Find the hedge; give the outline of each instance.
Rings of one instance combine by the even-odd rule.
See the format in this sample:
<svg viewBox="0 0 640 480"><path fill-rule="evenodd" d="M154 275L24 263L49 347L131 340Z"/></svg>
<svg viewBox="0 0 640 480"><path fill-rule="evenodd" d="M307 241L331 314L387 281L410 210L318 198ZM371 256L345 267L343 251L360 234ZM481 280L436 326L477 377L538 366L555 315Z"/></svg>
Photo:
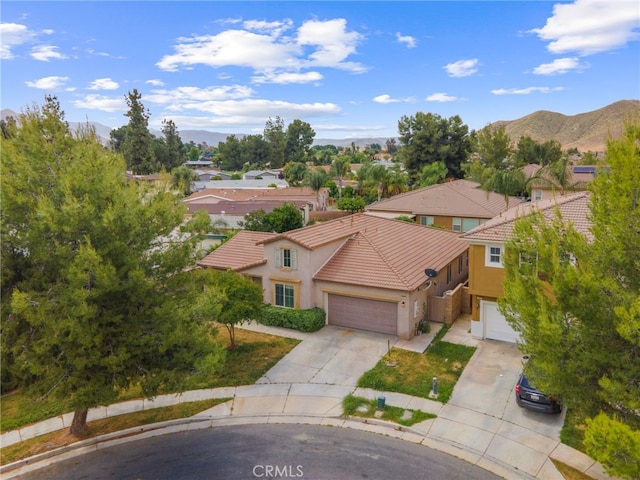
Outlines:
<svg viewBox="0 0 640 480"><path fill-rule="evenodd" d="M313 332L322 328L325 324L326 315L324 310L318 307L304 310L298 310L275 307L271 305L266 305L263 310L262 318L259 322L265 325L289 328L305 332Z"/></svg>

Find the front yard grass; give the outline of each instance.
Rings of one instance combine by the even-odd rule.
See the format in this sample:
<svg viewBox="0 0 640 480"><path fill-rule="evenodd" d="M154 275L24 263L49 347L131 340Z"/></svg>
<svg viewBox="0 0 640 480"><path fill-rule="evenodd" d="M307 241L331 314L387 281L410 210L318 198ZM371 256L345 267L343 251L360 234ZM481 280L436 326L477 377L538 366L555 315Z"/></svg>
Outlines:
<svg viewBox="0 0 640 480"><path fill-rule="evenodd" d="M201 389L252 384L298 344L299 340L274 336L248 330L236 329L236 349L228 351L224 369L220 374L210 378L194 375L186 379L184 391ZM72 411L67 401L49 397L39 402L27 397L22 391L14 391L1 396L0 409L1 432L3 432L60 415ZM142 397L139 387L135 386L120 393L119 402ZM220 328L216 340L225 344L229 341L226 329ZM162 391L163 394L174 393L170 391Z"/></svg>
<svg viewBox="0 0 640 480"><path fill-rule="evenodd" d="M393 406L385 405L385 409L377 411L377 401L354 396L350 394L343 399L343 415L348 416L355 416L365 418L378 418L394 422L404 426L410 426L428 419L436 418L436 415L424 412L420 410L411 410ZM376 416L376 412L380 412L380 416Z"/></svg>
<svg viewBox="0 0 640 480"><path fill-rule="evenodd" d="M445 403L449 400L456 382L477 348L440 341L448 328L445 326L438 334L429 348L422 354L394 348L372 369L365 373L358 381L358 386L383 391L396 392L419 397L429 398L429 394L432 390L433 378L437 377L437 398L433 399Z"/></svg>
<svg viewBox="0 0 640 480"><path fill-rule="evenodd" d="M222 398L191 402L187 402L171 406L158 408L121 415L88 423L89 431L88 439L97 436L120 431L130 428L160 422L190 417L198 413L230 400L230 398ZM20 442L0 449L0 464L3 465L77 442L79 440L70 434L67 428Z"/></svg>

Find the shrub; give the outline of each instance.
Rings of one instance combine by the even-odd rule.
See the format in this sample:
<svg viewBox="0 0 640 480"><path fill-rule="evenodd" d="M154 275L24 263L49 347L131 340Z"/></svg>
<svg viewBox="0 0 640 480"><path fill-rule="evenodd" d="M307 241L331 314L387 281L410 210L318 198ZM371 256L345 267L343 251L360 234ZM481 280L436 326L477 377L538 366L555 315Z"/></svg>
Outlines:
<svg viewBox="0 0 640 480"><path fill-rule="evenodd" d="M265 305L260 323L265 325L276 326L293 329L305 332L313 332L322 328L325 324L325 320L326 316L324 310L319 307L305 310L298 310L275 307L271 305Z"/></svg>

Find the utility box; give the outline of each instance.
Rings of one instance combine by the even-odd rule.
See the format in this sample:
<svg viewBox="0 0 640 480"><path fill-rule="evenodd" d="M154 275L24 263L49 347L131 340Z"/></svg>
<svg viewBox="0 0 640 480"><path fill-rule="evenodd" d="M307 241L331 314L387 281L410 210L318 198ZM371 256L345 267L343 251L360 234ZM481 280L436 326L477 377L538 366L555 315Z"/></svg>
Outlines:
<svg viewBox="0 0 640 480"><path fill-rule="evenodd" d="M378 396L377 401L377 409L382 410L385 408L385 403L386 399L385 396Z"/></svg>

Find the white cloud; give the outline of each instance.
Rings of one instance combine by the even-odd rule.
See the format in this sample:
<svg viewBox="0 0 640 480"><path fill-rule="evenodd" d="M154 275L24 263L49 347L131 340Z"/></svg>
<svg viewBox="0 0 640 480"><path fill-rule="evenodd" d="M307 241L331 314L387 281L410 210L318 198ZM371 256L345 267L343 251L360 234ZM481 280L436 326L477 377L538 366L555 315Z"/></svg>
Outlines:
<svg viewBox="0 0 640 480"><path fill-rule="evenodd" d="M215 68L227 66L243 67L253 69L258 80L263 80L267 72L276 78L283 73L300 73L301 69L322 67L342 69L356 73L367 71L365 67L358 63L346 61L348 57L356 52L356 48L362 39L362 35L354 31L347 31L345 19L333 19L324 21L312 20L303 23L292 36L285 36L284 32L292 28L292 21L286 20L281 22L247 21L243 22L244 29L230 29L214 35L202 35L179 39L174 48L175 53L163 56L155 65L166 71L176 71L182 68L191 68L196 65L203 65Z"/></svg>
<svg viewBox="0 0 640 480"><path fill-rule="evenodd" d="M387 104L392 103L396 103L400 101L399 99L395 99L390 97L390 95L386 94L382 94L384 95L380 95L373 98L373 101L377 103Z"/></svg>
<svg viewBox="0 0 640 480"><path fill-rule="evenodd" d="M252 82L259 84L269 83L278 84L293 84L291 83L302 84L322 81L323 75L315 71L310 72L302 73L289 72L277 73L270 73L266 72L261 75L252 77Z"/></svg>
<svg viewBox="0 0 640 480"><path fill-rule="evenodd" d="M548 18L544 27L530 30L543 40L549 41L547 48L550 52L558 54L569 52L576 52L581 55L585 56L622 47L629 42L639 38L638 23L640 19L640 9L636 0L577 0L572 4L555 4L552 16Z"/></svg>
<svg viewBox="0 0 640 480"><path fill-rule="evenodd" d="M69 57L57 51L58 47L51 45L41 45L34 47L31 51L31 57L37 60L42 61L48 62L52 59L65 59Z"/></svg>
<svg viewBox="0 0 640 480"><path fill-rule="evenodd" d="M151 79L144 82L147 84L158 87L164 86L164 82L160 81L162 80L155 79Z"/></svg>
<svg viewBox="0 0 640 480"><path fill-rule="evenodd" d="M160 104L170 104L174 106L173 109L180 109L179 105L183 103L188 103L214 101L219 101L248 98L254 94L253 90L249 87L238 85L229 85L227 86L217 86L204 88L185 86L169 90L165 89L152 90L151 94L145 96L145 101Z"/></svg>
<svg viewBox="0 0 640 480"><path fill-rule="evenodd" d="M528 87L524 88L498 89L491 90L491 93L495 95L526 95L534 93L548 93L565 90L563 87Z"/></svg>
<svg viewBox="0 0 640 480"><path fill-rule="evenodd" d="M443 67L451 77L464 77L472 75L478 71L477 66L478 68L479 63L478 59L467 59L465 60L460 60L456 62L448 64Z"/></svg>
<svg viewBox="0 0 640 480"><path fill-rule="evenodd" d="M406 103L410 103L415 101L414 97L397 98L393 98L387 94L383 94L375 97L373 99L374 102L384 104L403 102Z"/></svg>
<svg viewBox="0 0 640 480"><path fill-rule="evenodd" d="M13 23L0 23L0 59L5 60L14 59L12 48L27 43L35 37L35 33L31 31L24 25Z"/></svg>
<svg viewBox="0 0 640 480"><path fill-rule="evenodd" d="M100 78L102 79L97 79L90 83L88 90L114 90L119 88L119 84L111 79L109 78Z"/></svg>
<svg viewBox="0 0 640 480"><path fill-rule="evenodd" d="M580 62L578 58L574 57L569 58L564 58L556 59L550 63L538 65L532 72L537 75L551 75L564 74L572 70L583 70L589 66L588 64Z"/></svg>
<svg viewBox="0 0 640 480"><path fill-rule="evenodd" d="M425 98L426 101L437 102L443 103L456 101L460 99L457 97L446 94L446 93L439 92L431 95Z"/></svg>
<svg viewBox="0 0 640 480"><path fill-rule="evenodd" d="M402 35L398 32L396 32L396 38L399 43L403 43L406 44L407 48L413 48L417 46L417 41L414 37L410 36L404 36Z"/></svg>
<svg viewBox="0 0 640 480"><path fill-rule="evenodd" d="M127 111L127 105L123 96L111 97L95 94L85 95L84 98L72 101L72 103L76 108L80 108L110 112Z"/></svg>
<svg viewBox="0 0 640 480"><path fill-rule="evenodd" d="M36 88L46 90L54 90L61 89L64 85L69 79L69 77L63 76L47 76L39 79L35 81L28 81L24 83L29 87Z"/></svg>

